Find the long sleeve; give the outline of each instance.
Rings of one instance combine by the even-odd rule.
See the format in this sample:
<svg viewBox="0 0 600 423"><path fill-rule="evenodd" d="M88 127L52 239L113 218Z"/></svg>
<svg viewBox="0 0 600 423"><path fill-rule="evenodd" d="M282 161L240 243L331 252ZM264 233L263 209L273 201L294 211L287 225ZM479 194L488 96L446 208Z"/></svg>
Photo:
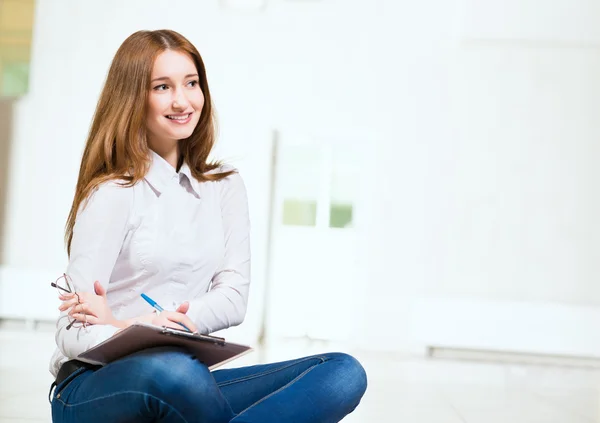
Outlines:
<svg viewBox="0 0 600 423"><path fill-rule="evenodd" d="M225 249L224 258L221 266L216 272L212 279L212 286L209 292L198 298L191 300L188 315L197 326L201 333L210 333L233 326L239 325L244 319L246 313L250 280L250 228L246 188L240 175L237 172L220 181L223 185L221 195L221 209L224 232Z"/></svg>
<svg viewBox="0 0 600 423"><path fill-rule="evenodd" d="M129 216L132 209L133 189L120 187L114 181L102 185L92 194L87 203L84 201L76 220L72 239L70 259L66 273L71 277L76 291L89 292L94 292L93 283L97 280L106 288L108 283L127 231ZM66 310L60 316L57 322L56 343L60 351L68 358L75 358L79 354L107 339L119 329L108 325L94 325L86 327L65 329L69 322Z"/></svg>

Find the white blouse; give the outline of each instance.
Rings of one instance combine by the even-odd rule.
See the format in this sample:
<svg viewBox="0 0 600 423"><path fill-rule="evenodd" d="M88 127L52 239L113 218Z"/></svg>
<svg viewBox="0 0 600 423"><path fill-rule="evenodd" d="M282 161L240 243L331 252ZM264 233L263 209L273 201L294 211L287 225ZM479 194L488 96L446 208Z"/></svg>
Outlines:
<svg viewBox="0 0 600 423"><path fill-rule="evenodd" d="M99 280L106 288L108 304L117 319L127 319L153 312L153 308L141 298L140 294L145 293L167 310L174 310L184 301L190 301L188 315L202 333L209 333L240 324L245 317L250 279L250 251L248 206L245 185L237 172L219 181L199 183L192 175L188 166L184 163L178 174L172 166L156 153L152 153L152 163L146 178L132 187L120 187L117 182L104 183L94 192L77 216L72 239L70 259L66 273L72 278L76 290L93 292L94 281ZM85 328L65 329L69 322L66 310L58 317L56 336L57 347L50 364L50 371L55 376L63 363L112 336L119 329L108 325L92 325ZM218 171L228 171L234 168L223 166Z"/></svg>

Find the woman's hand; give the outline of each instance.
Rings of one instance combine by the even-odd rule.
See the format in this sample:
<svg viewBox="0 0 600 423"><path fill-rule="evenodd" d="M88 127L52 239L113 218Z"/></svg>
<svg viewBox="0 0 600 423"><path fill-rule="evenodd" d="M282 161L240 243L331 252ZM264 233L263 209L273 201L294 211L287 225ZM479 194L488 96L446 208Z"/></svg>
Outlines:
<svg viewBox="0 0 600 423"><path fill-rule="evenodd" d="M95 293L80 292L76 294L66 294L59 296L63 302L59 308L62 312L70 308L69 315L78 321L90 324L108 324L123 329L137 322L148 323L159 326L165 326L178 329L184 329L177 323L182 323L193 332L197 332L197 327L186 314L189 309L189 303L185 302L180 305L176 311L164 311L159 314L151 313L124 320L116 320L107 304L106 297L106 292L100 283L97 280L94 284Z"/></svg>
<svg viewBox="0 0 600 423"><path fill-rule="evenodd" d="M179 306L175 312L171 311L165 311L158 313L155 312L148 314L125 320L125 327L129 326L137 322L147 323L159 326L164 326L183 329L177 322L181 322L193 331L197 329L191 320L185 315L189 308L189 302L185 302Z"/></svg>
<svg viewBox="0 0 600 423"><path fill-rule="evenodd" d="M164 326L173 328L178 329L185 329L177 323L181 323L193 332L198 332L197 327L186 314L189 309L189 302L184 302L178 307L176 311L163 311L156 315L155 316L151 323L158 326Z"/></svg>
<svg viewBox="0 0 600 423"><path fill-rule="evenodd" d="M113 315L111 310L107 303L106 292L103 286L96 280L94 286L95 293L84 292L80 292L68 294L62 294L59 298L63 301L59 308L61 312L69 309L69 315L76 320L81 322L85 322L89 324L103 324L112 325L118 327L124 327L122 322L118 321Z"/></svg>

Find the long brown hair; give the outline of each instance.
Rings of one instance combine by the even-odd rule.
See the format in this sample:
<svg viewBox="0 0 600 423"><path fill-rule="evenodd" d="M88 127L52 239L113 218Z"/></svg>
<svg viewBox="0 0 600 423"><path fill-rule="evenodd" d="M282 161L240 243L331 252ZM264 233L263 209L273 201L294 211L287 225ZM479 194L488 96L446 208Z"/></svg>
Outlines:
<svg viewBox="0 0 600 423"><path fill-rule="evenodd" d="M188 54L194 62L198 72L200 87L204 96L204 104L199 121L190 137L180 141L180 153L179 164L186 162L195 178L200 182L220 180L233 172L206 173L219 167L220 163L207 161L215 141L215 122L212 103L203 61L198 51L185 37L172 30L151 31L139 31L129 36L121 45L112 61L105 84L98 102L83 154L74 198L66 224L65 239L69 256L75 221L81 205L99 185L107 181L118 180L124 186L132 186L144 178L149 168L150 159L145 122L151 75L156 56L168 49Z"/></svg>

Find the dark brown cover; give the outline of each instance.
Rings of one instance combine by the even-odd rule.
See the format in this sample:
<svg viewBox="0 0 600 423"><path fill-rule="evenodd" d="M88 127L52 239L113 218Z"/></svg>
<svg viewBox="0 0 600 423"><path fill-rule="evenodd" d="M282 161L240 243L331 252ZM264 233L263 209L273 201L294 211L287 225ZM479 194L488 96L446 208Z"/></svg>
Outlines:
<svg viewBox="0 0 600 423"><path fill-rule="evenodd" d="M180 330L139 323L137 323L121 331L105 341L79 355L78 358L87 361L100 364L106 364L133 353L148 348L162 346L179 346L187 349L194 353L198 360L207 365L211 370L245 354L252 351L251 347L226 341L222 338L213 337L206 335L196 335Z"/></svg>

